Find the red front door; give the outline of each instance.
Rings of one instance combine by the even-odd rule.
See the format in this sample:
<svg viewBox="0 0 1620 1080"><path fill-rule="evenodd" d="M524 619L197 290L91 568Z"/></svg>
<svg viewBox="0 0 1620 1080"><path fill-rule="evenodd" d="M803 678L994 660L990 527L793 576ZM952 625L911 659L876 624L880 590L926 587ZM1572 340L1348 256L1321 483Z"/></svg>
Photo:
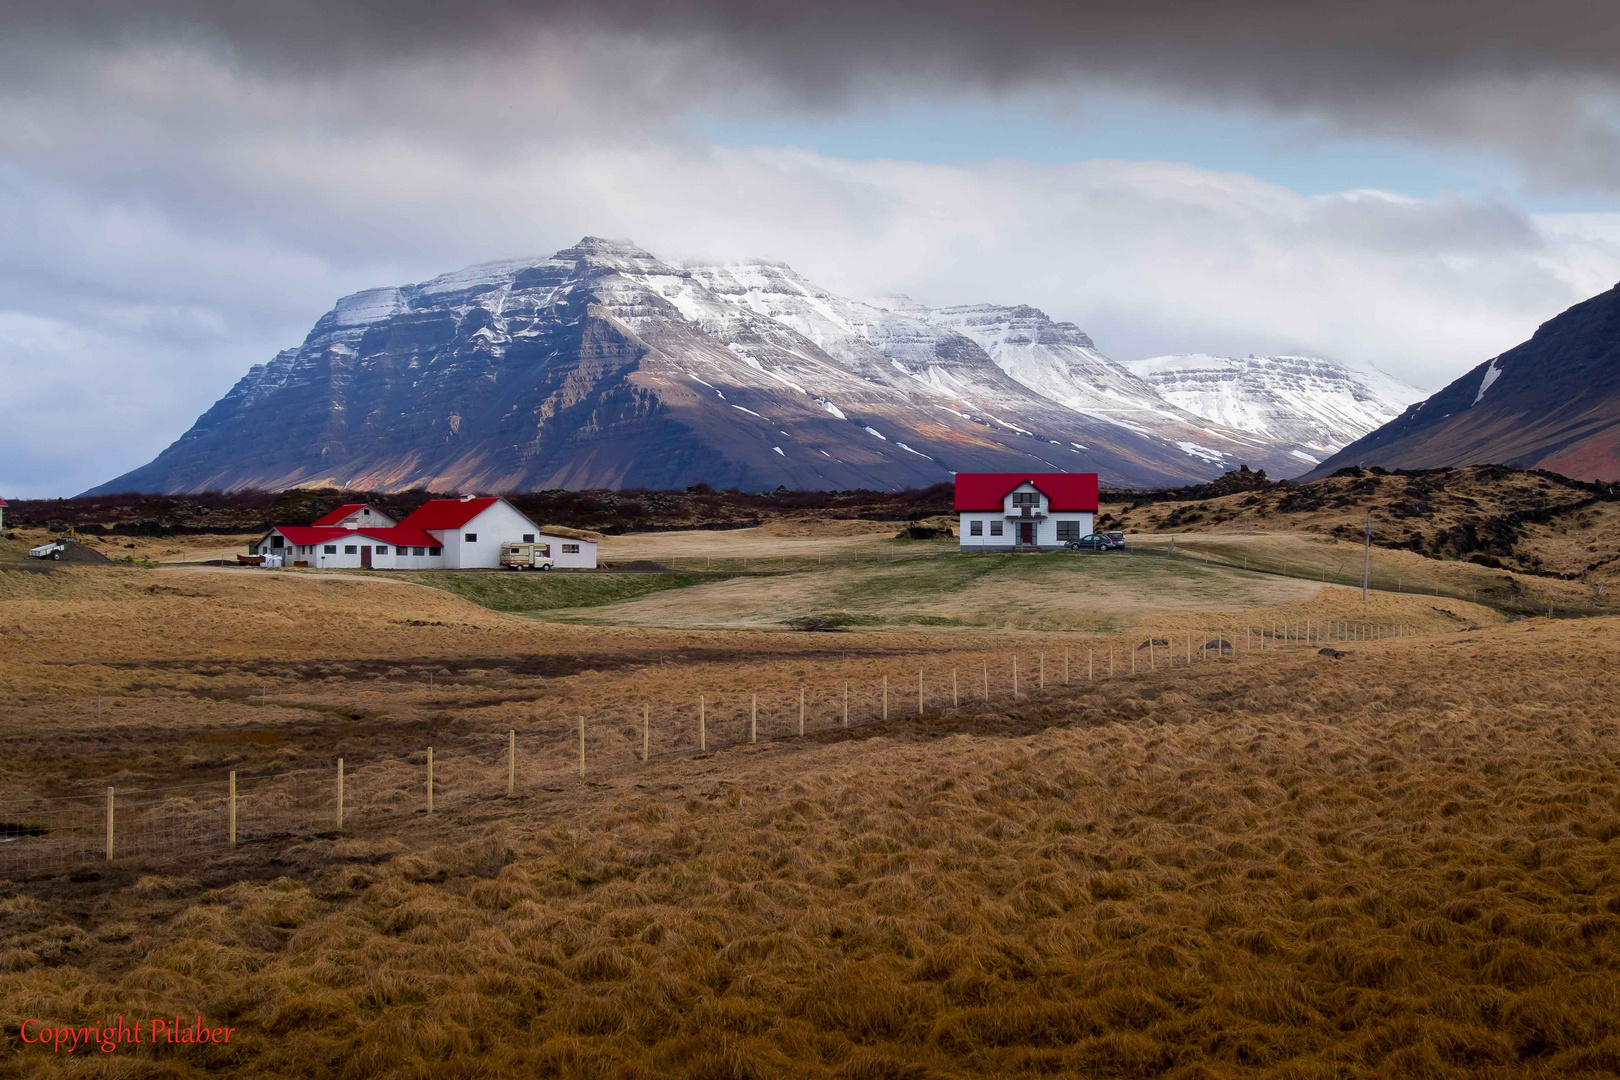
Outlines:
<svg viewBox="0 0 1620 1080"><path fill-rule="evenodd" d="M372 547L368 545L362 545L360 548L361 562L362 568L372 568Z"/></svg>
<svg viewBox="0 0 1620 1080"><path fill-rule="evenodd" d="M1034 522L1020 522L1019 527L1020 531L1019 536L1021 545L1034 545Z"/></svg>

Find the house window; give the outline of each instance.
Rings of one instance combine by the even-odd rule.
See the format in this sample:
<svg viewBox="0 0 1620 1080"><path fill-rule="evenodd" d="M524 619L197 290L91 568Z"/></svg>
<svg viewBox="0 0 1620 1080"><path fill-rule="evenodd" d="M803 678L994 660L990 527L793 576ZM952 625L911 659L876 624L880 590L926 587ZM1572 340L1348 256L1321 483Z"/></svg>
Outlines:
<svg viewBox="0 0 1620 1080"><path fill-rule="evenodd" d="M983 522L978 520L974 520L970 522L969 528L971 536L983 536Z"/></svg>
<svg viewBox="0 0 1620 1080"><path fill-rule="evenodd" d="M466 533L464 536L464 543L476 543L478 538L476 533Z"/></svg>
<svg viewBox="0 0 1620 1080"><path fill-rule="evenodd" d="M990 522L990 532L992 536L1003 536L1003 522L998 520Z"/></svg>
<svg viewBox="0 0 1620 1080"><path fill-rule="evenodd" d="M441 555L442 549L441 547L430 547L427 553L431 556L437 557Z"/></svg>
<svg viewBox="0 0 1620 1080"><path fill-rule="evenodd" d="M344 545L344 554L357 554L357 545Z"/></svg>
<svg viewBox="0 0 1620 1080"><path fill-rule="evenodd" d="M390 552L388 546L384 545L378 545L375 552L379 555L386 555Z"/></svg>
<svg viewBox="0 0 1620 1080"><path fill-rule="evenodd" d="M571 544L565 543L560 546L563 554L578 554L580 549L580 545L576 543Z"/></svg>
<svg viewBox="0 0 1620 1080"><path fill-rule="evenodd" d="M271 546L272 550L280 550L284 545L284 541L282 536L278 535L273 535L271 538Z"/></svg>
<svg viewBox="0 0 1620 1080"><path fill-rule="evenodd" d="M426 554L427 549L422 546L417 546L412 549L413 556L422 556Z"/></svg>
<svg viewBox="0 0 1620 1080"><path fill-rule="evenodd" d="M535 534L523 534L523 543L533 543L535 540Z"/></svg>
<svg viewBox="0 0 1620 1080"><path fill-rule="evenodd" d="M1062 542L1078 541L1081 537L1080 522L1076 520L1059 520L1057 524L1057 541Z"/></svg>
<svg viewBox="0 0 1620 1080"><path fill-rule="evenodd" d="M1039 507L1040 496L1038 492L1015 492L1013 495L1013 505L1016 507Z"/></svg>
<svg viewBox="0 0 1620 1080"><path fill-rule="evenodd" d="M334 555L337 553L337 549L336 545L324 545L324 553L330 555Z"/></svg>

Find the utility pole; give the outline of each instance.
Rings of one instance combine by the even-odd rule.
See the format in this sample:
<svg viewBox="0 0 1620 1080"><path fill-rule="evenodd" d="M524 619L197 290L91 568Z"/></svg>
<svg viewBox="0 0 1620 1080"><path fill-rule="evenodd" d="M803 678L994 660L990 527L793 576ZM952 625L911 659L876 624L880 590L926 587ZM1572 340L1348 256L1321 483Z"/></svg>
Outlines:
<svg viewBox="0 0 1620 1080"><path fill-rule="evenodd" d="M1367 600L1370 577L1370 550L1372 531L1370 510L1367 516L1365 531L1364 566L1364 572L1362 594L1362 600L1365 605Z"/></svg>

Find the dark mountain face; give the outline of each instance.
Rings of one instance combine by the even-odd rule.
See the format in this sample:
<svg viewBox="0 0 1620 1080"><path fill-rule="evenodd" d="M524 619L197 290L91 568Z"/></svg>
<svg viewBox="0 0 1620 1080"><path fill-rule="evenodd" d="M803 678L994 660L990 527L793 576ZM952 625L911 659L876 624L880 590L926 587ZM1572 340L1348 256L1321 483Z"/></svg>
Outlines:
<svg viewBox="0 0 1620 1080"><path fill-rule="evenodd" d="M1619 286L1573 307L1542 325L1530 340L1472 370L1425 401L1328 459L1306 478L1315 478L1349 465L1419 468L1489 463L1548 469L1580 480L1620 480L1620 290Z"/></svg>
<svg viewBox="0 0 1620 1080"><path fill-rule="evenodd" d="M749 490L927 487L959 471L1098 471L1107 482L1141 487L1203 481L1240 462L1286 470L1281 454L1251 435L1221 430L1164 404L1147 425L1077 412L1013 379L971 337L914 315L834 297L773 266L768 289L747 274L672 267L631 245L588 238L546 260L486 264L418 285L370 290L346 298L319 320L303 345L255 368L157 459L94 490L169 492L328 485L355 489L504 491L598 487L679 488L700 482Z"/></svg>

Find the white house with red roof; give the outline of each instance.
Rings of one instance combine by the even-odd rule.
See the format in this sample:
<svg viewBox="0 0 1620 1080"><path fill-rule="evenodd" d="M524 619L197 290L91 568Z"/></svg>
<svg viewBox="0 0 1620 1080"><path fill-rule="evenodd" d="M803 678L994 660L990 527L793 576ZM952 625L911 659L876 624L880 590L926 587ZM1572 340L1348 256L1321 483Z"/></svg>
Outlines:
<svg viewBox="0 0 1620 1080"><path fill-rule="evenodd" d="M431 500L397 523L378 509L362 504L343 505L308 526L276 526L249 549L253 554L279 555L285 565L324 568L402 569L499 568L501 544L518 542L547 544L556 567L593 568L596 564L596 546L589 541L546 534L502 497L465 497Z"/></svg>
<svg viewBox="0 0 1620 1080"><path fill-rule="evenodd" d="M1099 503L1098 474L1092 473L958 473L955 478L954 507L959 515L959 542L961 550L1055 550L1092 532Z"/></svg>

